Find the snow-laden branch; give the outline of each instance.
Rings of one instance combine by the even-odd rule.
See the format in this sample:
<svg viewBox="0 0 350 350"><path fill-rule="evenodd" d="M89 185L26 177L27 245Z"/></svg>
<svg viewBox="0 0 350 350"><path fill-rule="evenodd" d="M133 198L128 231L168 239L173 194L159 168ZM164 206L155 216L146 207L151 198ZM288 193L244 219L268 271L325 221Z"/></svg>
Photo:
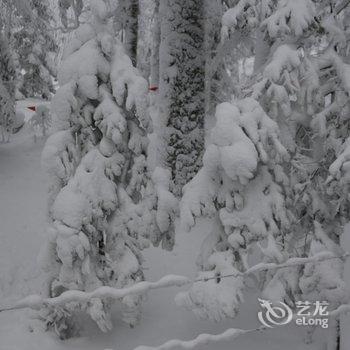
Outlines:
<svg viewBox="0 0 350 350"><path fill-rule="evenodd" d="M346 253L341 256L336 256L330 252L321 252L311 257L303 258L296 257L289 259L283 263L279 264L275 263L259 263L250 268L246 270L245 274L249 274L265 270L269 270L279 268L283 268L297 266L306 264L311 263L321 262L327 260L339 259L343 259L347 258L350 254Z"/></svg>
<svg viewBox="0 0 350 350"><path fill-rule="evenodd" d="M176 339L171 340L157 347L139 346L133 350L161 350L182 349L193 349L201 345L205 345L210 343L214 343L220 341L229 341L234 339L242 335L249 333L263 330L266 327L258 327L260 328L246 330L240 329L231 328L227 330L220 334L215 335L209 334L202 334L198 335L195 339L187 341L183 341Z"/></svg>
<svg viewBox="0 0 350 350"><path fill-rule="evenodd" d="M0 311L5 311L25 308L40 309L44 307L55 307L64 305L71 302L87 302L94 298L106 299L108 298L118 300L130 295L144 294L150 290L175 286L179 287L191 283L191 280L184 276L172 275L168 275L155 282L142 281L126 288L118 289L112 287L106 286L101 287L91 292L87 292L75 290L71 290L64 292L57 297L49 298L44 298L38 295L31 295L24 298L11 307L5 308L1 308Z"/></svg>
<svg viewBox="0 0 350 350"><path fill-rule="evenodd" d="M205 282L212 279L217 279L219 276L192 280L186 276L172 275L168 275L155 282L142 281L126 288L119 289L107 286L100 287L91 292L87 292L75 290L71 290L64 292L57 297L49 298L44 298L38 295L31 295L20 300L12 306L8 307L0 308L0 312L26 308L38 310L44 307L53 307L62 306L72 302L87 302L93 298L108 299L106 298L117 300L129 295L133 295L142 294L154 289L165 288L174 286L179 287L201 281ZM335 259L343 259L349 256L349 253L339 256L335 256L331 253L327 252L322 252L312 257L304 258L291 258L280 264L274 263L260 263L250 268L244 272L226 275L221 275L220 278L227 278L241 276L245 277L254 273L266 270L271 270L296 266L311 263L315 263Z"/></svg>

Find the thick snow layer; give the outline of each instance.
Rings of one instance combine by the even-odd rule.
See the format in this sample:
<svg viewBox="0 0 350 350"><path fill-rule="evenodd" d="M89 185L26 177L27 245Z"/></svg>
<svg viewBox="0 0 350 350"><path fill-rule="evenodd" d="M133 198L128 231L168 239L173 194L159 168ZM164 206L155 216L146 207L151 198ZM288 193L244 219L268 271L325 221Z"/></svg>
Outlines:
<svg viewBox="0 0 350 350"><path fill-rule="evenodd" d="M96 76L99 74L101 75L105 75L109 74L109 65L108 63L98 48L98 42L92 38L82 46L79 51L77 51L70 56L64 61L58 74L59 85L63 86L73 80L77 81L79 88L84 95L91 99L98 99L98 84Z"/></svg>
<svg viewBox="0 0 350 350"><path fill-rule="evenodd" d="M131 350L139 346L158 346L171 339L192 340L202 333L219 334L229 328L252 329L260 326L257 319L257 296L251 295L241 306L238 316L233 320L217 323L196 319L193 313L176 306L174 298L179 291L178 287L151 291L145 304L140 325L132 329L126 326L118 317L117 306L113 316L114 330L106 334L102 333L93 321L86 319L81 337L62 342L55 335L43 332L38 322L31 320L34 312L21 310L0 313L0 350L99 350L110 349ZM46 179L40 167L40 153L43 145L42 140L34 144L31 135L26 134L26 130L21 130L8 145L0 145L0 164L7 164L0 167L0 305L7 305L21 297L38 292L44 288L40 283L39 272L36 260L45 233L46 191ZM203 220L190 234L179 231L173 253L156 248L145 251L147 280L155 281L168 274L184 275L193 278L195 274L196 251L211 227ZM320 350L322 335L326 335L326 330L315 334L315 343L311 345L304 344L302 331L293 327L281 327L264 332L256 332L230 340L215 343L215 350L247 349L252 350L293 350ZM203 342L196 348L202 350L212 350L214 345Z"/></svg>
<svg viewBox="0 0 350 350"><path fill-rule="evenodd" d="M20 132L13 136L10 144L0 144L0 248L0 304L8 298L16 299L19 295L25 296L31 290L31 286L35 285L39 272L35 261L40 249L40 243L44 235L45 228L44 224L46 212L46 180L44 173L40 171L40 154L44 141L39 139L37 143L33 142L32 134L26 128L22 128ZM2 350L2 336L0 336L0 349Z"/></svg>

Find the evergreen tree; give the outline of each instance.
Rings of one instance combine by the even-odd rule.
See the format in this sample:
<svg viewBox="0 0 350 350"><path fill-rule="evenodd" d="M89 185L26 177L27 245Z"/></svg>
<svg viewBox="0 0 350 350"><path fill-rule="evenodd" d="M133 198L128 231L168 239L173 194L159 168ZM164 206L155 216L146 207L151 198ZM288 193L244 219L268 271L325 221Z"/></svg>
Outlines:
<svg viewBox="0 0 350 350"><path fill-rule="evenodd" d="M160 94L159 98L160 108L160 116L164 124L165 162L167 166L171 171L174 184L174 193L179 196L183 187L196 173L201 166L204 144L205 87L204 22L204 11L203 2L198 0L179 0L171 1L167 0L160 3L161 34L160 57Z"/></svg>
<svg viewBox="0 0 350 350"><path fill-rule="evenodd" d="M287 151L279 141L277 124L268 117L256 101L250 98L239 101L234 105L226 102L217 106L215 127L211 130L211 136L203 160L203 167L193 179L184 189L184 195L181 202L181 222L187 230L194 226L196 218L203 216L211 218L212 227L209 235L203 242L197 263L200 270L199 279L213 278L208 281L196 282L189 291L178 295L177 299L178 303L191 309L200 316L218 321L223 318L235 316L243 298L244 282L241 274L254 264L261 262L282 262L288 254L280 248L287 239L287 234L291 221L291 214L286 208L284 187L288 181L281 165L288 158ZM264 279L263 288L267 294L270 289L277 293L282 293L278 285L279 280L285 276L280 276L277 282L275 277ZM230 279L221 279L220 276L232 275ZM290 279L285 278L283 282L288 283Z"/></svg>
<svg viewBox="0 0 350 350"><path fill-rule="evenodd" d="M52 107L57 131L48 139L43 154L43 163L51 176L51 185L49 213L51 222L49 230L50 238L47 248L47 257L44 261L50 276L50 296L57 296L67 290L91 291L101 286L125 287L144 279L141 250L151 241L155 244L169 240L167 233L173 214L174 200L169 192L168 175L161 169L155 169L151 180L147 162L147 133L151 125L148 114L148 84L133 66L120 41L115 37L110 14L114 10L108 1L92 0L91 5L91 20L77 29L65 51L62 64L58 76L60 87L53 99ZM45 317L47 324L55 329L63 339L72 335L76 326L75 311L80 310L86 311L104 332L111 328L110 311L110 301L95 298L87 303L70 303L63 308L47 309ZM141 296L127 296L121 301L124 307L123 319L132 326L139 320Z"/></svg>
<svg viewBox="0 0 350 350"><path fill-rule="evenodd" d="M48 99L54 91L53 80L56 74L54 63L54 57L58 49L50 23L52 19L47 1L31 0L29 3L31 13L22 13L18 12L17 25L11 37L11 46L17 57L17 64L19 72L18 87L19 92L25 97L39 96Z"/></svg>
<svg viewBox="0 0 350 350"><path fill-rule="evenodd" d="M15 81L14 83L15 72L13 60L6 38L0 30L0 120L1 138L1 142L8 142L12 131L12 125L15 112Z"/></svg>

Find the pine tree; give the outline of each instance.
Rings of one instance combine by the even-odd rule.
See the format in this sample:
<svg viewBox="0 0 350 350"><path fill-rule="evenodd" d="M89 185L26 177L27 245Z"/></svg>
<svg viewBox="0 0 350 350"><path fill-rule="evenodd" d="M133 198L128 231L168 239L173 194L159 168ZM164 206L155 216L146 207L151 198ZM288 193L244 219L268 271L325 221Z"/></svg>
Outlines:
<svg viewBox="0 0 350 350"><path fill-rule="evenodd" d="M49 214L51 222L49 230L50 240L47 246L45 264L50 276L50 296L57 296L67 290L77 290L90 291L101 286L125 287L144 279L141 250L151 242L155 244L169 240L168 230L173 214L175 200L169 192L168 175L161 169L155 169L151 179L147 161L147 133L151 125L148 114L148 86L128 57L122 44L115 36L113 30L112 5L108 1L94 0L91 4L91 20L77 29L65 51L62 64L58 76L60 87L53 99L52 107L57 131L47 141L42 158L51 178ZM44 315L48 326L53 327L62 338L72 336L76 327L75 311L85 310L104 332L111 328L110 311L110 300L93 299L87 303L71 303L62 308L48 309ZM141 296L129 296L122 300L124 321L132 326L139 320Z"/></svg>
<svg viewBox="0 0 350 350"><path fill-rule="evenodd" d="M178 295L177 299L178 303L191 309L201 317L206 317L218 321L223 318L235 316L243 298L244 282L240 274L247 270L252 262L282 262L287 255L280 247L287 238L287 232L291 222L291 216L285 205L285 192L283 188L288 181L281 165L288 157L287 151L279 141L277 124L268 117L256 101L250 98L237 101L235 105L224 103L217 106L215 126L212 130L210 140L203 158L203 166L196 176L184 187L184 194L181 204L181 223L187 230L194 226L197 218L202 216L210 218L212 225L210 233L203 242L197 263L200 270L198 277L211 280L204 282L196 282L189 291ZM266 291L270 290L273 280L265 278L263 288ZM231 274L238 276L223 280L219 277ZM280 293L280 288L274 291Z"/></svg>
<svg viewBox="0 0 350 350"><path fill-rule="evenodd" d="M58 49L54 36L54 33L50 26L52 19L47 1L31 0L29 4L31 13L22 13L17 10L18 16L17 20L18 24L11 35L11 46L17 57L17 64L19 72L18 87L19 92L25 97L29 97L38 96L47 99L54 93L53 80L56 74L54 66L54 57Z"/></svg>
<svg viewBox="0 0 350 350"><path fill-rule="evenodd" d="M254 71L240 91L239 98L247 96L252 98L250 104L260 103L257 110L275 125L274 129L291 158L290 162L278 162L273 167L275 173L266 195L281 193L273 209L286 208L286 220L276 221L278 217L267 210L269 199L256 198L261 191L252 184L259 181L261 186L266 183L259 173L264 167L250 162L247 156L248 146L235 154L243 154L243 175L237 174L242 185L247 184L243 177L248 177L248 187L253 193L253 198L243 189L239 195L232 194L233 185L220 192L220 186L225 186L225 181L217 183L218 171L228 174L233 168L236 173L241 166L232 167L233 152L228 153L213 151L212 142L215 146L218 123L214 129L211 142L207 148L203 166L198 175L186 187L181 209L183 223L193 226L193 217L203 215L213 216L216 222L213 232L205 242L201 251L199 263L203 276L213 276L225 267L226 274L232 272L232 262L241 261L233 251L246 247L247 239L257 232L247 224L246 208L254 197L261 207L249 213L260 231L264 226L260 219L261 212L273 219L266 227L277 227L272 239L268 238L267 249L255 238L267 256L278 260L293 256L308 257L325 251L337 256L343 255L339 244L344 224L348 222L349 212L347 163L348 159L349 66L346 62L348 26L347 14L349 10L346 3L339 1L329 2L306 0L263 1L240 0L223 15L222 40L230 40L233 36L245 38L238 45L248 58L252 51L254 55ZM333 263L309 264L302 268L281 269L275 273L262 276L263 292L271 300L283 300L293 306L297 300L320 300L324 298L333 309L348 299L348 292L342 277L342 261L335 259ZM179 297L179 302L206 316L217 319L227 316L235 316L224 308L229 300L229 305L236 305L240 293L231 293L229 298L223 304L218 296L217 305L206 303L206 295L211 293L215 296L220 289L223 295L229 289L219 285L230 282L220 281L220 274L215 287L213 280L209 283L195 284L191 290ZM328 344L329 349L339 349L338 327L335 322L334 337ZM260 162L264 163L274 158L274 153L266 152L267 158L261 157ZM235 233L227 232L226 226L245 227ZM242 137L237 133L232 136L232 145L241 142ZM255 153L266 147L263 142L255 145ZM242 125L245 137L250 137L249 128ZM235 269L242 273L247 267L234 265ZM239 280L236 286L229 286L237 292L241 289ZM235 105L240 112L242 101L238 99ZM260 140L256 132L251 141ZM271 193L271 186L280 190ZM223 199L218 199L217 193L222 193ZM221 113L217 110L217 124ZM228 126L222 130L237 128ZM189 199L197 195L195 202ZM243 256L250 252L244 249ZM289 235L284 237L287 227ZM220 140L225 140L222 132Z"/></svg>
<svg viewBox="0 0 350 350"><path fill-rule="evenodd" d="M5 36L0 31L0 120L1 138L1 142L8 142L12 131L12 127L13 119L15 112L15 81L14 83L15 71L12 56Z"/></svg>
<svg viewBox="0 0 350 350"><path fill-rule="evenodd" d="M165 162L167 166L171 171L174 184L174 193L180 196L182 188L196 173L201 166L204 144L204 139L205 87L204 21L203 23L204 9L202 1L196 0L181 0L171 1L167 0L160 3L161 32L160 59L160 94L159 98L160 108L160 117L164 123Z"/></svg>

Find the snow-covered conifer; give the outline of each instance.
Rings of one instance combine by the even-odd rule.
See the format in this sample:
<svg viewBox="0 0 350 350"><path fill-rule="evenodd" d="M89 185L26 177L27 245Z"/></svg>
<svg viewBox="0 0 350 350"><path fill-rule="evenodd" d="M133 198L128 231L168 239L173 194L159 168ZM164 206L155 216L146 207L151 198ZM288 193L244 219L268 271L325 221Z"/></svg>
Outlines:
<svg viewBox="0 0 350 350"><path fill-rule="evenodd" d="M203 1L193 0L160 1L161 38L160 53L160 94L159 98L160 108L160 117L164 126L165 161L172 174L172 179L174 183L174 194L180 195L183 186L194 176L201 166L204 144L204 126L205 98L204 94L205 86L204 24L204 8Z"/></svg>
<svg viewBox="0 0 350 350"><path fill-rule="evenodd" d="M349 213L349 202L346 193L348 184L346 178L346 151L348 142L349 82L349 67L346 60L348 34L347 7L342 1L335 1L331 4L325 1L299 0L268 1L261 3L257 1L243 0L227 11L223 17L223 37L226 38L236 32L245 32L255 43L255 72L251 79L250 85L246 86L245 93L258 100L265 111L278 125L283 143L291 155L291 162L284 167L290 179L291 191L288 191L287 204L297 219L290 229L295 233L294 255L311 256L320 251L329 251L335 255L341 255L340 238ZM324 297L334 308L347 299L346 285L342 282L342 265L339 261L332 263L324 263L313 266L309 265L299 271L297 280L301 289L292 295L294 300L311 298L315 299ZM334 340L334 349L339 340ZM323 289L315 288L316 284Z"/></svg>
<svg viewBox="0 0 350 350"><path fill-rule="evenodd" d="M189 291L178 295L177 300L179 304L191 309L200 316L216 320L235 316L243 296L244 282L241 274L254 264L261 262L282 262L286 253L283 250L283 239L287 239L287 231L290 226L290 214L286 209L284 187L288 182L282 168L281 163L288 158L287 152L279 140L277 124L268 117L256 101L250 98L238 101L234 104L224 103L217 106L216 113L216 123L211 132L210 140L203 158L203 167L190 183L185 186L180 208L182 225L188 229L194 226L197 218L203 216L211 219L213 229L203 243L197 263L200 270L198 277L201 279L212 278L207 281L196 282ZM277 292L286 294L287 286ZM266 279L265 287L269 289L270 280ZM219 278L225 275L232 275L232 278Z"/></svg>
<svg viewBox="0 0 350 350"><path fill-rule="evenodd" d="M54 91L53 80L56 75L56 70L54 64L54 58L58 49L50 23L52 20L52 16L47 1L35 0L31 0L28 5L30 8L31 13L23 13L19 12L16 26L12 29L11 42L12 50L16 53L17 59L17 67L19 76L17 89L25 97L31 97L36 96L48 99Z"/></svg>
<svg viewBox="0 0 350 350"><path fill-rule="evenodd" d="M102 286L112 286L122 288L144 279L141 250L151 241L155 244L172 240L168 232L174 209L174 199L169 192L169 177L161 170L153 175L153 183L147 167L148 130L152 127L148 115L148 84L132 64L121 43L114 35L111 16L113 3L102 0L92 0L91 5L91 20L75 31L66 49L58 76L60 87L53 99L52 105L56 132L48 139L43 154L43 163L50 175L52 181L49 211L51 224L49 230L50 240L47 246L45 262L51 277L50 296L56 296L67 290L79 290L90 291ZM63 337L70 337L74 331L74 310L85 310L104 332L111 328L109 300L93 299L85 304L68 304L63 308L47 309L46 321ZM131 326L139 320L141 297L137 295L123 297L123 319Z"/></svg>
<svg viewBox="0 0 350 350"><path fill-rule="evenodd" d="M12 132L12 124L13 118L15 114L15 84L14 80L15 76L15 72L12 55L9 49L8 43L5 37L1 31L0 34L0 122L1 138L1 142L9 142L10 133Z"/></svg>

